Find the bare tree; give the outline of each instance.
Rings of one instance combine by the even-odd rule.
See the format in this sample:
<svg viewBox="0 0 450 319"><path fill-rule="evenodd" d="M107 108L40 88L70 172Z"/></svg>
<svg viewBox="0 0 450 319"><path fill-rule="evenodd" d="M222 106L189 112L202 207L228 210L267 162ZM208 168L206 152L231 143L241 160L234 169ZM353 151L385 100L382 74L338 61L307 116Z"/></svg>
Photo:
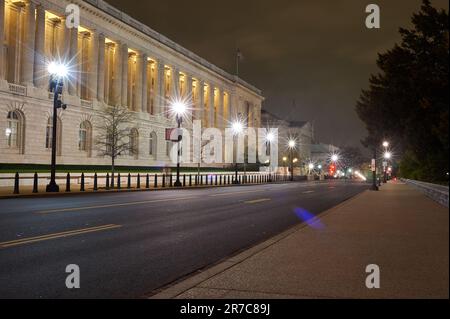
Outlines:
<svg viewBox="0 0 450 319"><path fill-rule="evenodd" d="M111 157L112 186L114 186L115 163L118 156L125 155L131 155L136 153L136 148L131 137L130 125L132 124L135 117L134 112L131 111L126 107L118 105L112 106L104 105L98 113L95 128L98 133L95 142L96 148L101 156Z"/></svg>

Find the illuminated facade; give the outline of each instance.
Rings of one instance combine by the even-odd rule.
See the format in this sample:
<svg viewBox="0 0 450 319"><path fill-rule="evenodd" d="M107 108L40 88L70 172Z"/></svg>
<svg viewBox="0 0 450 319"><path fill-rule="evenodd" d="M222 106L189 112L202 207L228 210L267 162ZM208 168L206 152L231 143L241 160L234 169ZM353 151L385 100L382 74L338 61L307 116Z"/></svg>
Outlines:
<svg viewBox="0 0 450 319"><path fill-rule="evenodd" d="M202 120L203 127L216 127L222 129L228 126L233 117L239 115L247 117L249 126L260 127L262 96L260 90L229 74L101 0L75 1L51 0L0 0L0 40L4 40L0 48L0 129L5 140L0 146L0 163L48 164L50 159L52 126L52 101L48 89L47 64L60 56L71 61L71 80L64 85L63 101L68 105L67 110L60 112L58 118L58 164L107 165L110 159L97 156L94 142L96 134L95 116L104 104L126 106L136 113L136 123L130 128L130 137L137 146L138 153L131 156L122 156L118 161L118 165L140 166L166 166L169 162L167 149L172 146L165 141L165 129L174 126L174 121L168 113L169 100L175 96L188 97L193 106L188 120ZM71 2L80 8L80 26L76 28L66 28L66 8Z"/></svg>

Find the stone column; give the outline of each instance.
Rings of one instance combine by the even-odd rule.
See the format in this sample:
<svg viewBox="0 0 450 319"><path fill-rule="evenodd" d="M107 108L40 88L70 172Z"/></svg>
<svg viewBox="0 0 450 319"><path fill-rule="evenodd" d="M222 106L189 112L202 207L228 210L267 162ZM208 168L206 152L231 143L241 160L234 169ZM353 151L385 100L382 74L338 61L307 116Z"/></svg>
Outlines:
<svg viewBox="0 0 450 319"><path fill-rule="evenodd" d="M34 80L35 85L40 88L45 89L48 84L46 80L47 79L46 74L45 47L45 9L41 4L37 7L36 20L37 18L36 25L35 52Z"/></svg>
<svg viewBox="0 0 450 319"><path fill-rule="evenodd" d="M25 8L25 14L24 33L22 45L22 53L21 60L22 64L21 75L21 81L23 85L33 86L34 76L34 61L35 39L36 22L35 17L35 13L36 5L31 1L27 1Z"/></svg>
<svg viewBox="0 0 450 319"><path fill-rule="evenodd" d="M164 116L165 106L165 94L164 90L165 78L165 62L162 60L158 60L157 63L158 72L157 85L157 91L159 96L159 100L156 104L156 108L155 113L156 115L161 114L159 115Z"/></svg>
<svg viewBox="0 0 450 319"><path fill-rule="evenodd" d="M191 76L187 74L185 75L186 87L186 94L188 101L189 105L188 113L189 111L188 117L192 122L193 112L193 107L194 109L193 100L193 94L192 87L193 81L192 76Z"/></svg>
<svg viewBox="0 0 450 319"><path fill-rule="evenodd" d="M218 92L219 97L218 95L217 116L216 114L217 120L217 128L222 129L220 130L224 129L225 125L224 112L224 94L223 89L219 89Z"/></svg>
<svg viewBox="0 0 450 319"><path fill-rule="evenodd" d="M208 105L209 109L208 113L209 117L209 125L210 127L214 127L215 125L215 103L215 97L214 92L215 94L214 85L211 84L209 87L209 98Z"/></svg>
<svg viewBox="0 0 450 319"><path fill-rule="evenodd" d="M148 112L148 106L147 108L148 102L148 66L149 68L148 58L147 54L142 54L142 75L142 89L141 87L142 95L142 109L141 107L142 112Z"/></svg>
<svg viewBox="0 0 450 319"><path fill-rule="evenodd" d="M143 112L143 84L144 62L144 58L146 59L145 55L139 52L136 57L136 73L135 94L135 111L139 112Z"/></svg>
<svg viewBox="0 0 450 319"><path fill-rule="evenodd" d="M89 53L89 73L88 86L89 98L92 100L97 99L98 89L98 74L99 52L99 34L94 29L90 34L91 49Z"/></svg>
<svg viewBox="0 0 450 319"><path fill-rule="evenodd" d="M178 69L174 67L172 69L171 78L172 82L171 89L171 97L172 99L179 98L180 94L180 86L179 88L180 76L179 69Z"/></svg>
<svg viewBox="0 0 450 319"><path fill-rule="evenodd" d="M128 105L128 65L129 61L128 48L127 44L123 44L121 47L121 59L122 81L121 88L121 100L122 106L127 106L131 107L131 105Z"/></svg>
<svg viewBox="0 0 450 319"><path fill-rule="evenodd" d="M5 0L0 0L0 81L1 81L6 79L5 68L6 66L4 60L5 60L4 51L4 39L5 13Z"/></svg>
<svg viewBox="0 0 450 319"><path fill-rule="evenodd" d="M98 69L97 80L97 99L100 103L104 101L105 89L105 35L101 33L99 34L98 35L98 64L97 71Z"/></svg>
<svg viewBox="0 0 450 319"><path fill-rule="evenodd" d="M78 55L78 28L73 27L75 28L68 29L64 24L63 28L64 27L70 31L70 44L69 57L69 61L72 61L71 70L73 73L72 78L79 79L79 76L80 68L78 64L78 58L76 58ZM69 81L69 94L75 96L78 94L77 89L78 81L77 81L71 80L73 81Z"/></svg>
<svg viewBox="0 0 450 319"><path fill-rule="evenodd" d="M204 95L205 91L204 89L205 85L204 81L200 80L197 81L198 103L196 107L196 119L202 121L202 125L203 127L206 126L207 123L205 123L204 118L204 116L203 116L205 112L204 107Z"/></svg>
<svg viewBox="0 0 450 319"><path fill-rule="evenodd" d="M121 104L122 100L121 98L122 90L122 67L123 63L122 58L122 47L120 43L119 42L115 44L114 53L114 75L112 87L112 94L109 96L113 97L111 102L114 104ZM125 97L126 99L126 94Z"/></svg>

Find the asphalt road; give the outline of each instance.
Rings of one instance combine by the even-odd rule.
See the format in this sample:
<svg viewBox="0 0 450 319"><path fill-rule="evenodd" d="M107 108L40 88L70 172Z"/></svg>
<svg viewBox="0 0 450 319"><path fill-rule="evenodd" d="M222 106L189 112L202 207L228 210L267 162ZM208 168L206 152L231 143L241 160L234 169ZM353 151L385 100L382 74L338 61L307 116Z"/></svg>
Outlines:
<svg viewBox="0 0 450 319"><path fill-rule="evenodd" d="M298 183L150 192L121 193L42 198L29 198L0 200L0 298L141 298L149 295L152 291L254 245L279 233L354 196L368 188L367 184L338 181L317 183ZM66 266L72 264L79 265L81 274L81 289L66 289Z"/></svg>

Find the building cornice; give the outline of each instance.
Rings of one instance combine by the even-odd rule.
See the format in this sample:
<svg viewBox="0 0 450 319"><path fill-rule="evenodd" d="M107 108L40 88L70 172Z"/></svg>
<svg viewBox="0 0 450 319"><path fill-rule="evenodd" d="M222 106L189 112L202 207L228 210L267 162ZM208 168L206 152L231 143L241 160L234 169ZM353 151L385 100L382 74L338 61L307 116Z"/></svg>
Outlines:
<svg viewBox="0 0 450 319"><path fill-rule="evenodd" d="M189 50L180 45L135 19L106 2L102 0L80 0L105 13L109 16L113 18L156 41L161 45L170 49L194 62L199 65L215 73L221 77L231 82L236 83L262 98L262 91L249 83L225 71Z"/></svg>

